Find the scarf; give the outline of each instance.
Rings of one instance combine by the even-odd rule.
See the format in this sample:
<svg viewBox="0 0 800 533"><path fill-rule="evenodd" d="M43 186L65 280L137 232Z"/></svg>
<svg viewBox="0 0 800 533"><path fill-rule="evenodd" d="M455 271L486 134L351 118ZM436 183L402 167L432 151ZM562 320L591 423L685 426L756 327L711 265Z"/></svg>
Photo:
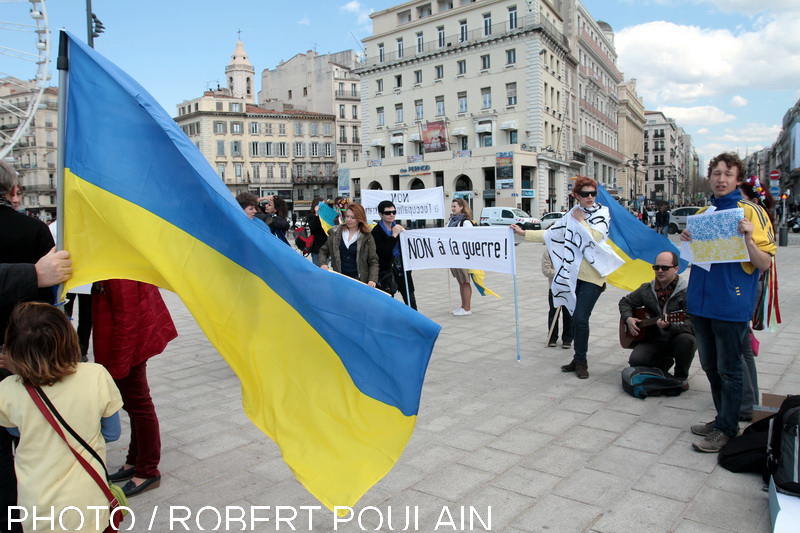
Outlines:
<svg viewBox="0 0 800 533"><path fill-rule="evenodd" d="M611 218L609 208L596 204L588 209L584 209L585 221L589 227L603 235L599 241L595 241L585 226L574 218L572 212L582 207L576 206L545 232L544 240L553 261L555 275L551 284L554 306L564 305L571 314L574 312L576 300L576 290L580 266L584 258L603 278L625 263L606 242L608 235Z"/></svg>
<svg viewBox="0 0 800 533"><path fill-rule="evenodd" d="M466 214L461 214L457 215L452 215L448 223L448 227L452 227L461 226L466 218Z"/></svg>

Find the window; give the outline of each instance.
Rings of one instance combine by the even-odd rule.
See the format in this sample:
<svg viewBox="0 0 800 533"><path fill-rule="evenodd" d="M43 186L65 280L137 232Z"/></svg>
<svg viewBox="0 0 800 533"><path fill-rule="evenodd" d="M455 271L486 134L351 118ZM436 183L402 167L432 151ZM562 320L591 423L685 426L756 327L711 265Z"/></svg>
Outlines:
<svg viewBox="0 0 800 533"><path fill-rule="evenodd" d="M511 30L518 28L517 10L517 6L510 6L508 9L508 26L510 31Z"/></svg>
<svg viewBox="0 0 800 533"><path fill-rule="evenodd" d="M231 133L236 134L242 134L243 132L243 126L241 122L232 122L231 125Z"/></svg>
<svg viewBox="0 0 800 533"><path fill-rule="evenodd" d="M359 160L359 150L353 150L352 156L352 160L355 162L358 162Z"/></svg>
<svg viewBox="0 0 800 533"><path fill-rule="evenodd" d="M250 134L257 135L260 133L260 124L257 122L250 122Z"/></svg>
<svg viewBox="0 0 800 533"><path fill-rule="evenodd" d="M459 21L459 42L462 43L467 41L468 35L467 22L466 20L463 20Z"/></svg>
<svg viewBox="0 0 800 533"><path fill-rule="evenodd" d="M284 142L281 142L277 143L277 153L278 157L287 157L288 155L288 143Z"/></svg>
<svg viewBox="0 0 800 533"><path fill-rule="evenodd" d="M508 144L518 144L518 132L515 130L509 130L508 133L508 137L509 141Z"/></svg>
<svg viewBox="0 0 800 533"><path fill-rule="evenodd" d="M268 143L265 143L265 151L263 155L270 157L274 156L274 143L270 142L266 142Z"/></svg>
<svg viewBox="0 0 800 533"><path fill-rule="evenodd" d="M286 125L285 123L281 123L280 125L279 123L279 135L286 135Z"/></svg>
<svg viewBox="0 0 800 533"><path fill-rule="evenodd" d="M292 98L292 90L288 90L288 99L291 100Z"/></svg>
<svg viewBox="0 0 800 533"><path fill-rule="evenodd" d="M280 179L283 181L286 181L288 177L288 164L284 163L280 163L279 166Z"/></svg>
<svg viewBox="0 0 800 533"><path fill-rule="evenodd" d="M421 100L416 100L415 103L415 117L418 121L422 119L424 115L423 108L423 101Z"/></svg>
<svg viewBox="0 0 800 533"><path fill-rule="evenodd" d="M347 143L346 130L346 126L340 124L339 129L339 142L342 143Z"/></svg>
<svg viewBox="0 0 800 533"><path fill-rule="evenodd" d="M402 144L394 144L392 145L393 149L393 156L396 157L400 157L404 156L404 145Z"/></svg>
<svg viewBox="0 0 800 533"><path fill-rule="evenodd" d="M443 65L438 65L436 66L435 67L435 79L440 80L444 77L444 69Z"/></svg>
<svg viewBox="0 0 800 533"><path fill-rule="evenodd" d="M403 38L401 37L402 38L397 38L397 58L399 59L403 58L404 52Z"/></svg>
<svg viewBox="0 0 800 533"><path fill-rule="evenodd" d="M360 142L359 133L359 126L352 126L352 142L354 143L358 143Z"/></svg>
<svg viewBox="0 0 800 533"><path fill-rule="evenodd" d="M294 125L294 134L297 135L302 135L303 133L303 124L300 122L295 122Z"/></svg>
<svg viewBox="0 0 800 533"><path fill-rule="evenodd" d="M260 152L259 147L259 143L256 141L251 141L249 144L249 152L251 157L254 156L258 156L262 155Z"/></svg>
<svg viewBox="0 0 800 533"><path fill-rule="evenodd" d="M421 84L422 82L422 72L421 70L418 70L414 71L414 83L417 84Z"/></svg>
<svg viewBox="0 0 800 533"><path fill-rule="evenodd" d="M420 32L416 33L416 49L417 53L423 53L424 51L424 41L423 32Z"/></svg>
<svg viewBox="0 0 800 533"><path fill-rule="evenodd" d="M377 120L377 126L381 126L385 125L385 121L384 108L382 107L378 107L380 108L376 108Z"/></svg>
<svg viewBox="0 0 800 533"><path fill-rule="evenodd" d="M395 78L395 88L399 88L402 87L402 75L396 75Z"/></svg>
<svg viewBox="0 0 800 533"><path fill-rule="evenodd" d="M378 48L378 54L379 62L383 63L384 61L385 63L385 48L383 43L377 44Z"/></svg>
<svg viewBox="0 0 800 533"><path fill-rule="evenodd" d="M333 143L324 143L324 156L327 157L333 157L334 153Z"/></svg>
<svg viewBox="0 0 800 533"><path fill-rule="evenodd" d="M515 49L508 49L510 50L506 50L506 61L507 65L511 65L516 63L516 53Z"/></svg>
<svg viewBox="0 0 800 533"><path fill-rule="evenodd" d="M478 135L478 145L482 147L491 147L493 144L491 129L491 121L486 121L478 123L478 129L482 131Z"/></svg>
<svg viewBox="0 0 800 533"><path fill-rule="evenodd" d="M517 91L516 82L506 84L507 102L507 106L513 106L517 104Z"/></svg>
<svg viewBox="0 0 800 533"><path fill-rule="evenodd" d="M225 154L225 141L221 140L218 140L216 144L217 144L217 148L216 155L219 156L224 156Z"/></svg>
<svg viewBox="0 0 800 533"><path fill-rule="evenodd" d="M217 164L217 172L221 179L225 179L225 169L226 165L224 163L221 163Z"/></svg>
<svg viewBox="0 0 800 533"><path fill-rule="evenodd" d="M340 150L340 163L346 163L347 161L347 151L345 150Z"/></svg>
<svg viewBox="0 0 800 533"><path fill-rule="evenodd" d="M358 106L356 105L352 105L352 110L351 108L352 114L352 119L358 119Z"/></svg>
<svg viewBox="0 0 800 533"><path fill-rule="evenodd" d="M492 105L491 102L491 88L482 88L481 91L482 105L482 109L490 109Z"/></svg>
<svg viewBox="0 0 800 533"><path fill-rule="evenodd" d="M490 68L490 55L486 54L488 55L482 55L481 58L481 70L489 70Z"/></svg>
<svg viewBox="0 0 800 533"><path fill-rule="evenodd" d="M294 156L297 157L302 157L303 155L303 143L299 142L295 142L294 145Z"/></svg>
<svg viewBox="0 0 800 533"><path fill-rule="evenodd" d="M340 104L339 107L339 118L342 119L346 118L345 113L345 106L344 104Z"/></svg>
<svg viewBox="0 0 800 533"><path fill-rule="evenodd" d="M218 122L214 122L214 133L217 134L223 134L227 133L227 130L226 123L221 121L216 121Z"/></svg>
<svg viewBox="0 0 800 533"><path fill-rule="evenodd" d="M230 103L229 106L229 111L232 112L241 112L241 103Z"/></svg>
<svg viewBox="0 0 800 533"><path fill-rule="evenodd" d="M240 156L242 155L241 150L241 141L232 141L231 144L231 152L232 156Z"/></svg>
<svg viewBox="0 0 800 533"><path fill-rule="evenodd" d="M466 73L466 60L458 60L457 63L458 75L465 75Z"/></svg>
<svg viewBox="0 0 800 533"><path fill-rule="evenodd" d="M315 143L311 143L311 157L319 157L320 154L319 149L319 143L313 142Z"/></svg>
<svg viewBox="0 0 800 533"><path fill-rule="evenodd" d="M436 100L436 115L438 116L442 116L445 114L444 97L445 96L437 96L435 102Z"/></svg>
<svg viewBox="0 0 800 533"><path fill-rule="evenodd" d="M223 103L221 102L216 102L216 107L215 105L216 111L223 111Z"/></svg>
<svg viewBox="0 0 800 533"><path fill-rule="evenodd" d="M234 165L234 170L235 178L237 178L237 181L241 182L243 173L242 172L243 165L241 163L237 163L235 164Z"/></svg>
<svg viewBox="0 0 800 533"><path fill-rule="evenodd" d="M310 135L313 136L317 136L319 133L319 124L315 122L310 124Z"/></svg>
<svg viewBox="0 0 800 533"><path fill-rule="evenodd" d="M323 124L323 135L327 136L331 136L332 134L332 124L330 123L327 123Z"/></svg>
<svg viewBox="0 0 800 533"><path fill-rule="evenodd" d="M265 134L271 136L273 133L272 127L272 123L265 123Z"/></svg>
<svg viewBox="0 0 800 533"><path fill-rule="evenodd" d="M261 164L255 162L252 166L252 176L253 180L260 181L261 181L261 174L260 170Z"/></svg>
<svg viewBox="0 0 800 533"><path fill-rule="evenodd" d="M396 122L398 123L402 123L403 121L403 105L401 104L395 104L396 116Z"/></svg>
<svg viewBox="0 0 800 533"><path fill-rule="evenodd" d="M445 47L445 35L444 26L438 26L437 29L437 43L439 48L441 48Z"/></svg>
<svg viewBox="0 0 800 533"><path fill-rule="evenodd" d="M492 22L491 13L483 14L483 36L487 36L491 35L492 31Z"/></svg>
<svg viewBox="0 0 800 533"><path fill-rule="evenodd" d="M467 92L459 92L457 96L458 98L458 113L466 113L468 109L467 98Z"/></svg>
<svg viewBox="0 0 800 533"><path fill-rule="evenodd" d="M377 81L376 79L376 92L380 93L381 92L384 90L383 84L384 86L383 81L382 79L378 79Z"/></svg>

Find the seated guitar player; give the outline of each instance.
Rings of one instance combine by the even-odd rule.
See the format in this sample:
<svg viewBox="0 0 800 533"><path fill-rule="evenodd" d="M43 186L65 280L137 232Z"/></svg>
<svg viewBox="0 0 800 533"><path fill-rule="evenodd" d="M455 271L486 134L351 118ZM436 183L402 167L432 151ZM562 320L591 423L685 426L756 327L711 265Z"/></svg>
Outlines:
<svg viewBox="0 0 800 533"><path fill-rule="evenodd" d="M686 382L695 351L694 329L689 318L685 317L688 276L678 276L678 257L673 252L665 251L658 255L654 265L655 279L642 285L637 289L620 300L621 327L620 336L623 347L634 346L629 361L630 366L641 366L661 368L666 374L674 364L674 378ZM647 317L654 317L649 320L642 320Z"/></svg>

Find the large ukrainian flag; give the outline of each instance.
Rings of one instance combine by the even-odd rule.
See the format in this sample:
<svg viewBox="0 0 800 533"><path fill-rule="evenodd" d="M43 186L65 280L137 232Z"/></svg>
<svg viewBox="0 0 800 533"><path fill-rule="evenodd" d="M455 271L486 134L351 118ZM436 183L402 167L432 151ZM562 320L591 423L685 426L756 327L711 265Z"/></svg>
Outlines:
<svg viewBox="0 0 800 533"><path fill-rule="evenodd" d="M608 282L615 286L628 291L633 291L643 284L654 279L654 274L652 267L658 254L670 250L680 257L679 249L665 236L659 234L644 224L613 198L602 186L598 184L598 202L609 208L611 215L611 222L607 242L625 262L622 266L608 276ZM684 259L679 261L680 266L679 271L683 272L688 264Z"/></svg>
<svg viewBox="0 0 800 533"><path fill-rule="evenodd" d="M383 293L345 277L320 270L270 234L264 222L249 219L199 151L157 102L127 74L67 33L61 55L68 57L66 127L65 154L65 245L74 259L74 273L66 288L108 278L124 278L151 283L176 292L241 381L244 410L251 420L280 446L284 459L300 482L326 506L352 505L395 465L414 428L424 375L440 326Z"/></svg>

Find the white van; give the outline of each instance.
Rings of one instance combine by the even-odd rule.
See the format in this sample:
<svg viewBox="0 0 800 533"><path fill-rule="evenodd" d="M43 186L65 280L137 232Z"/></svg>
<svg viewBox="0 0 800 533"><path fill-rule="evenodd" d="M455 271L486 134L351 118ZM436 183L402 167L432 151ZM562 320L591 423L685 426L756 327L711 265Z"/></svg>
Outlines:
<svg viewBox="0 0 800 533"><path fill-rule="evenodd" d="M541 229L541 223L539 219L532 217L527 213L519 209L510 207L484 207L481 212L479 223L481 226L502 225L508 226L512 224L520 225L524 229Z"/></svg>

